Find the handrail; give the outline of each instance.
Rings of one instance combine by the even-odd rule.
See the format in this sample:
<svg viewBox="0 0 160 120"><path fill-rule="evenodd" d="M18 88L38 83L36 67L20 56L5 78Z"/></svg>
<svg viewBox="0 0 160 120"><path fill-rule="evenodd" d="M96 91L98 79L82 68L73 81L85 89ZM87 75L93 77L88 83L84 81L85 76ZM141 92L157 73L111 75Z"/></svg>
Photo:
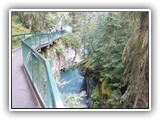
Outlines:
<svg viewBox="0 0 160 120"><path fill-rule="evenodd" d="M21 40L22 49L24 66L30 78L32 84L38 95L38 97L40 100L41 105L46 108L62 108L64 107L62 102L58 88L54 78L49 60L36 51L36 49L38 49L45 45L48 45L53 42L59 38L63 35L65 31L57 31L59 32L49 33L40 33L32 34L32 36L25 38ZM20 34L23 35L25 34ZM17 34L16 36L18 36Z"/></svg>
<svg viewBox="0 0 160 120"><path fill-rule="evenodd" d="M12 35L12 49L13 51L19 48L21 48L21 40L26 38L26 36L32 36L36 33L28 33L24 34L16 34Z"/></svg>
<svg viewBox="0 0 160 120"><path fill-rule="evenodd" d="M11 36L13 37L18 36L31 35L36 33L24 33L22 34L15 34Z"/></svg>
<svg viewBox="0 0 160 120"><path fill-rule="evenodd" d="M28 33L16 34L12 35L12 37L19 36L32 35L32 36L38 34L49 34L46 32L38 32L36 33ZM51 34L52 34L52 33L51 32Z"/></svg>
<svg viewBox="0 0 160 120"><path fill-rule="evenodd" d="M34 36L40 34L48 34L45 32L42 32L38 33L28 33L16 34L12 35L12 41L13 41L12 46L13 52L15 48L16 49L17 49L21 47L21 40L31 36ZM14 44L14 42L15 42L15 43Z"/></svg>

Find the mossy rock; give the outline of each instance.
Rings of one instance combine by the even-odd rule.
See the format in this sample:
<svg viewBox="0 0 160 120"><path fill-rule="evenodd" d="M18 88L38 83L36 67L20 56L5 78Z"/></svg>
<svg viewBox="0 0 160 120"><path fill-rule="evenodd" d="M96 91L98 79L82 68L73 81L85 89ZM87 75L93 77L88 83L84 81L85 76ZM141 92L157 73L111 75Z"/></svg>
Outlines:
<svg viewBox="0 0 160 120"><path fill-rule="evenodd" d="M111 86L106 84L106 80L104 81L103 82L101 87L101 91L103 95L106 95L110 98L112 95L112 91Z"/></svg>
<svg viewBox="0 0 160 120"><path fill-rule="evenodd" d="M84 67L87 68L91 69L94 68L93 61L94 63L93 58L89 58L89 60L88 58L84 64Z"/></svg>
<svg viewBox="0 0 160 120"><path fill-rule="evenodd" d="M103 82L105 79L104 78L100 78L99 81L99 82L103 83Z"/></svg>
<svg viewBox="0 0 160 120"><path fill-rule="evenodd" d="M104 96L106 93L105 91L107 86L106 81L104 81L102 82L101 91Z"/></svg>

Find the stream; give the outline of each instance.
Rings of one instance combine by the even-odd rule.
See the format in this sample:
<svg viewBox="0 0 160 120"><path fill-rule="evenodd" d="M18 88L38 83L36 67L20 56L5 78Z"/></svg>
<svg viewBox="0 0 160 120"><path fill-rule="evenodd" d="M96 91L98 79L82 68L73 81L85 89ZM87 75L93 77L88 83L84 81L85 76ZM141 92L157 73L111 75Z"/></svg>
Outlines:
<svg viewBox="0 0 160 120"><path fill-rule="evenodd" d="M71 69L69 69L65 71L61 71L60 84L59 86L58 84L58 88L61 94L62 100L64 104L65 107L68 108L87 108L86 102L87 98L86 91L86 83L84 77L80 75L79 71L77 70L79 69L73 68Z"/></svg>

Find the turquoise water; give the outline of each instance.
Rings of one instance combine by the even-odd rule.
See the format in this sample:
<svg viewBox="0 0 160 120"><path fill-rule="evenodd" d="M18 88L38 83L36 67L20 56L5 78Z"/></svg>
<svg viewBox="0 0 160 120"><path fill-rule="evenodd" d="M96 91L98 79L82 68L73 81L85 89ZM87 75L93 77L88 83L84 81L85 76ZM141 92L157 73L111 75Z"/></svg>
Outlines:
<svg viewBox="0 0 160 120"><path fill-rule="evenodd" d="M62 72L61 71L61 75L60 79L62 83L65 82L66 82L68 83L63 86L64 87L59 87L60 92L63 93L70 93L68 92L73 93L79 93L83 90L85 90L85 82L84 77L80 75L77 69L69 69L69 70Z"/></svg>
<svg viewBox="0 0 160 120"><path fill-rule="evenodd" d="M58 86L60 92L62 96L62 100L66 107L73 108L71 107L76 108L85 108L87 107L86 102L86 97L87 97L85 93L86 93L85 89L86 89L85 81L84 77L80 75L79 71L76 69L71 69L61 72L61 76L60 78L62 85Z"/></svg>

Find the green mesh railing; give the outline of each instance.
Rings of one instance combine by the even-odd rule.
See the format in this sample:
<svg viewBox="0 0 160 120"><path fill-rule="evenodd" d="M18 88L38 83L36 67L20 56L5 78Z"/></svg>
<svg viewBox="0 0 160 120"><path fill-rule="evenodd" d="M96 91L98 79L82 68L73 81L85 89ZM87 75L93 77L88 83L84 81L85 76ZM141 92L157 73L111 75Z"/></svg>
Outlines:
<svg viewBox="0 0 160 120"><path fill-rule="evenodd" d="M25 34L20 34L12 35L12 49L15 49L21 47L21 40L25 38L29 37L33 35L32 33L27 33Z"/></svg>
<svg viewBox="0 0 160 120"><path fill-rule="evenodd" d="M54 78L49 60L47 59L39 53L38 53L36 49L38 49L44 46L46 46L62 36L63 33L64 35L64 31L57 31L59 32L49 33L51 34L45 33L30 34L26 39L25 35L22 41L21 41L23 57L24 66L37 93L41 103L43 107L48 108L63 108L62 100L61 100L59 92Z"/></svg>

